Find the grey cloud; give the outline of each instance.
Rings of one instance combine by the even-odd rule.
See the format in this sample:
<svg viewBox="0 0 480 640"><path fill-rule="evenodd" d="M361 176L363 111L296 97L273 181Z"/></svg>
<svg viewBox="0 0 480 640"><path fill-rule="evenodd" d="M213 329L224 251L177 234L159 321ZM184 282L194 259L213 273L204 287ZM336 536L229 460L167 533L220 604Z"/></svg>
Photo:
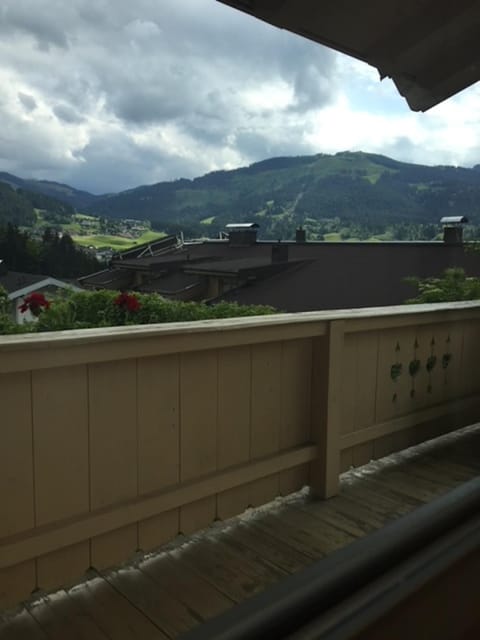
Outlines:
<svg viewBox="0 0 480 640"><path fill-rule="evenodd" d="M235 145L244 157L248 158L250 163L261 159L278 156L303 155L313 153L311 146L302 140L302 130L298 127L292 129L289 133L288 137L282 136L282 131L269 135L252 130L239 131L235 136Z"/></svg>
<svg viewBox="0 0 480 640"><path fill-rule="evenodd" d="M65 49L69 46L65 33L59 25L57 19L58 15L56 10L60 7L58 2L50 2L48 7L40 5L35 7L27 0L5 0L1 8L0 17L0 32L6 33L18 31L27 33L35 38L38 46L41 50L49 50L51 45Z"/></svg>
<svg viewBox="0 0 480 640"><path fill-rule="evenodd" d="M85 118L76 111L72 106L65 104L59 104L51 108L56 117L66 123L71 124L85 122Z"/></svg>
<svg viewBox="0 0 480 640"><path fill-rule="evenodd" d="M311 152L303 137L302 118L308 111L326 106L337 94L335 67L336 54L310 42L264 24L212 0L83 0L4 0L0 10L0 55L3 67L18 79L17 95L24 109L32 107L30 92L52 108L52 123L45 117L29 124L28 135L18 113L7 113L15 138L4 148L0 168L14 165L17 172L70 182L79 187L103 192L176 177L194 177L235 158L239 163L257 161L269 155ZM242 103L241 94L247 88L257 89L274 82L290 86L295 102L292 111L262 112ZM68 125L68 141L59 134L59 127ZM151 130L155 133L148 148L137 139L149 139ZM73 133L80 124L78 140Z"/></svg>
<svg viewBox="0 0 480 640"><path fill-rule="evenodd" d="M18 98L21 103L27 112L30 112L34 110L37 106L36 100L35 100L33 96L26 94L22 92L18 92Z"/></svg>

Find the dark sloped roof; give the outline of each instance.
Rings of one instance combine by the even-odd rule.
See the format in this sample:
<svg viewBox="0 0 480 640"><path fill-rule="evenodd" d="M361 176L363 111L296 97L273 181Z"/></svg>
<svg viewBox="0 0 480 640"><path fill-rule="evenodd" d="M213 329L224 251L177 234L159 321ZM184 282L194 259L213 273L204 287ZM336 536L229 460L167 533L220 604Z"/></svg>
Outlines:
<svg viewBox="0 0 480 640"><path fill-rule="evenodd" d="M177 293L198 284L199 281L197 276L186 274L180 271L177 271L161 277L153 277L147 282L136 288L139 292L149 293L155 292L167 295Z"/></svg>
<svg viewBox="0 0 480 640"><path fill-rule="evenodd" d="M187 272L201 273L230 274L237 274L246 270L252 270L272 265L271 259L263 258L248 257L246 258L242 258L230 260L224 260L218 259L209 261L197 262L191 264L185 263L184 268Z"/></svg>
<svg viewBox="0 0 480 640"><path fill-rule="evenodd" d="M0 286L4 287L9 294L20 289L33 285L49 278L50 276L39 274L33 274L14 271L8 271L8 272L0 275Z"/></svg>
<svg viewBox="0 0 480 640"><path fill-rule="evenodd" d="M79 278L80 285L85 287L115 289L121 289L130 285L132 278L132 276L130 272L126 270L110 269L107 269Z"/></svg>
<svg viewBox="0 0 480 640"><path fill-rule="evenodd" d="M424 111L480 80L480 2L476 0L219 0L269 23L296 33L364 61L377 68L381 77L391 77L413 111Z"/></svg>

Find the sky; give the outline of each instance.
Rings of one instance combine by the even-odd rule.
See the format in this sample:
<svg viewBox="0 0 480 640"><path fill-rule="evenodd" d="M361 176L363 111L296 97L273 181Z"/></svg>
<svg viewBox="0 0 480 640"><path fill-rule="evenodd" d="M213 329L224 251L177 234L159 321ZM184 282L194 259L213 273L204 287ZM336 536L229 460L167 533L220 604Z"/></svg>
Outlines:
<svg viewBox="0 0 480 640"><path fill-rule="evenodd" d="M470 166L480 163L480 83L424 113L412 113L389 79L380 82L376 68L264 23L212 0L1 0L0 15L0 169L25 178L56 180L93 193L115 192L145 184L180 178L191 178L219 169L231 169L271 157L331 153L348 150L380 153L408 162Z"/></svg>

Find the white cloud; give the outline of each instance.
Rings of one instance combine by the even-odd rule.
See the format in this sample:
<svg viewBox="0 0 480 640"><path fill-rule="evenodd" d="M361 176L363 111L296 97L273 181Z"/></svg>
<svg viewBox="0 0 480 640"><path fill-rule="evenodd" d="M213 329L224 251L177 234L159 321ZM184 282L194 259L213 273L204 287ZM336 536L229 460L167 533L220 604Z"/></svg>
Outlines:
<svg viewBox="0 0 480 640"><path fill-rule="evenodd" d="M477 107L480 89L475 87L422 115L410 112L390 81L379 82L377 70L286 32L274 28L212 0L81 0L3 0L0 10L0 81L4 89L0 98L0 168L25 176L54 179L97 192L113 191L162 180L200 175L214 169L231 168L276 155L294 155L350 149L385 153L404 160L428 163L474 164L478 162L480 124Z"/></svg>

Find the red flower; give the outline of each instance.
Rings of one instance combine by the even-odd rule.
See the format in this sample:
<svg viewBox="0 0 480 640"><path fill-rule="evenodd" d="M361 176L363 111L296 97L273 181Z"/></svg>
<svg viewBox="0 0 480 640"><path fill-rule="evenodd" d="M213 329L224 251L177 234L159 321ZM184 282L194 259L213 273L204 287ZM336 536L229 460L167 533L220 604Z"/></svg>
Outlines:
<svg viewBox="0 0 480 640"><path fill-rule="evenodd" d="M20 307L20 312L25 313L28 309L35 316L39 316L43 309L47 309L50 307L50 303L45 297L42 293L34 292L25 297L23 303Z"/></svg>
<svg viewBox="0 0 480 640"><path fill-rule="evenodd" d="M122 309L126 311L133 312L137 312L141 307L140 303L135 295L124 292L118 295L113 301L115 305Z"/></svg>

